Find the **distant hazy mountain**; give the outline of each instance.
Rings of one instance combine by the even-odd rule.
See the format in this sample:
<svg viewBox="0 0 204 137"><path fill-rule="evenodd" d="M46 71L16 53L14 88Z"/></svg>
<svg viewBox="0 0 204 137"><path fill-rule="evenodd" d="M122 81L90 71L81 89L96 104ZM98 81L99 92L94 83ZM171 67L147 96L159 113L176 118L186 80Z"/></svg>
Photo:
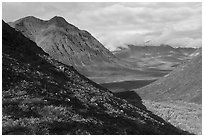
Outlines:
<svg viewBox="0 0 204 137"><path fill-rule="evenodd" d="M150 69L169 70L171 70L175 68L175 66L179 65L179 64L187 59L191 58L190 55L197 49L193 48L174 48L168 45L154 46L142 46L128 45L128 47L126 48L120 48L120 49L113 52L118 58L128 61L132 64L136 64L139 67Z"/></svg>
<svg viewBox="0 0 204 137"><path fill-rule="evenodd" d="M2 39L2 72L3 76L2 93L2 128L3 134L84 134L188 134L174 127L159 117L144 109L132 105L121 99L116 97L109 91L96 84L77 72L74 68L61 63L53 59L40 48L36 44L2 21L3 26Z"/></svg>
<svg viewBox="0 0 204 137"><path fill-rule="evenodd" d="M151 84L137 90L136 91L143 99L147 99L156 101L173 100L178 100L197 103L200 104L202 103L202 57L201 48L191 54L192 59L188 61L187 61L180 65L173 71L167 75L161 78L157 81Z"/></svg>
<svg viewBox="0 0 204 137"><path fill-rule="evenodd" d="M198 39L186 38L174 38L176 39L169 40L164 43L174 46L172 47L186 47L186 48L190 47L194 47L198 48L202 46L202 39Z"/></svg>

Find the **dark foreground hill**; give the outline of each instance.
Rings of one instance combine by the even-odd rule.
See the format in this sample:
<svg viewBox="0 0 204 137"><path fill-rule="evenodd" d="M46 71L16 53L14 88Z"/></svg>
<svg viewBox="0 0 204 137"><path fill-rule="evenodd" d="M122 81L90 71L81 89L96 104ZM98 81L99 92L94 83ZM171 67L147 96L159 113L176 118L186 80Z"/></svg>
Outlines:
<svg viewBox="0 0 204 137"><path fill-rule="evenodd" d="M198 49L197 51L192 54L192 59L190 60L185 62L179 66L173 71L167 75L152 83L151 84L144 87L136 90L137 93L144 99L146 99L156 101L176 100L195 103L200 104L202 103L202 56L201 49Z"/></svg>
<svg viewBox="0 0 204 137"><path fill-rule="evenodd" d="M2 40L3 56L3 65L2 108L3 109L2 116L2 128L3 134L188 134L167 123L162 119L146 110L127 103L126 101L116 97L109 91L96 84L80 74L73 68L58 62L50 57L33 42L28 39L5 23L3 21L3 35Z"/></svg>

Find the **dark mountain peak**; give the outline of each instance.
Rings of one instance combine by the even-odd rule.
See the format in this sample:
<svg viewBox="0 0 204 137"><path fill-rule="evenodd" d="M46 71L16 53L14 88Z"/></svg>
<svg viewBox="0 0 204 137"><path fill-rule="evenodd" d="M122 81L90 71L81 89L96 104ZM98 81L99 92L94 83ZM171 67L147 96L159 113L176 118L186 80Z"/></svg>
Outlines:
<svg viewBox="0 0 204 137"><path fill-rule="evenodd" d="M28 16L22 19L33 20L39 20L39 19L33 16Z"/></svg>
<svg viewBox="0 0 204 137"><path fill-rule="evenodd" d="M16 21L15 20L15 24L17 24L21 22L26 22L33 23L38 22L42 22L44 21L36 17L32 16L28 16L23 18L22 18Z"/></svg>
<svg viewBox="0 0 204 137"><path fill-rule="evenodd" d="M69 65L83 67L90 65L96 65L97 63L101 66L101 62L108 63L115 63L111 60L116 60L114 55L109 51L98 41L87 31L78 29L78 28L71 24L66 21L65 18L59 16L55 16L49 20L45 20L41 22L28 21L25 23L17 22L13 22L13 26L10 24L12 27L21 32L28 38L37 43L38 46L40 47L47 53L51 56L59 61ZM27 17L20 20L30 19L29 18L33 19L33 17Z"/></svg>
<svg viewBox="0 0 204 137"><path fill-rule="evenodd" d="M55 16L48 21L52 22L63 23L67 23L67 22L63 17L59 16Z"/></svg>
<svg viewBox="0 0 204 137"><path fill-rule="evenodd" d="M78 29L78 28L71 24L66 21L63 17L59 16L55 16L49 20L48 23L53 24L54 24L59 27L62 27L66 29Z"/></svg>

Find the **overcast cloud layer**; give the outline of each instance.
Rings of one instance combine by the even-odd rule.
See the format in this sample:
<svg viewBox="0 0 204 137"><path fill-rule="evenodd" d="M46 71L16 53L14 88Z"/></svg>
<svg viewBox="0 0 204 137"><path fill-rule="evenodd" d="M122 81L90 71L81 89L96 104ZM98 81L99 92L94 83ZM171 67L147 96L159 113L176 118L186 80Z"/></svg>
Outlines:
<svg viewBox="0 0 204 137"><path fill-rule="evenodd" d="M158 45L162 43L170 44L177 47L178 46L197 47L201 46L202 32L202 8L201 3L156 3L150 2L152 3L3 3L3 18L6 22L13 21L23 17L31 15L43 19L49 19L56 15L64 17L68 22L73 24L81 29L87 30L110 50L115 50L119 46L124 46L127 44L150 45Z"/></svg>

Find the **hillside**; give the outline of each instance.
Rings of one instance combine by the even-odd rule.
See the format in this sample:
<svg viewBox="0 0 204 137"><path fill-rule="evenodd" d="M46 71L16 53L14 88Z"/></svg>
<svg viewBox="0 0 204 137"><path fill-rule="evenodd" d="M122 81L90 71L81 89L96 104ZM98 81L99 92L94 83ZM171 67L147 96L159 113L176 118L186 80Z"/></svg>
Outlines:
<svg viewBox="0 0 204 137"><path fill-rule="evenodd" d="M162 117L166 121L170 122L173 125L181 129L186 130L192 133L197 134L202 134L202 52L201 54L202 49L200 48L193 52L190 56L192 59L184 62L180 65L174 70L170 73L156 81L144 87L135 90L141 97L143 103L147 109L151 111L155 114Z"/></svg>
<svg viewBox="0 0 204 137"><path fill-rule="evenodd" d="M199 53L190 60L185 62L179 66L173 71L167 75L161 78L155 82L142 88L135 90L143 99L148 99L156 101L175 100L179 100L189 102L193 102L199 104L203 103L202 102L202 56L201 49L198 49Z"/></svg>
<svg viewBox="0 0 204 137"><path fill-rule="evenodd" d="M143 103L146 108L151 111L155 114L161 117L166 121L179 128L190 132L194 134L202 135L202 106L201 104L189 103L181 101L169 101L157 102L149 100L142 100Z"/></svg>
<svg viewBox="0 0 204 137"><path fill-rule="evenodd" d="M184 132L165 122L164 120L148 111L132 105L121 99L116 97L109 91L91 81L79 73L72 67L63 64L51 58L40 48L36 44L25 37L21 33L17 32L13 28L9 27L6 23L2 22L3 26L2 49L3 82L2 87L2 128L3 134L84 134L189 134Z"/></svg>

